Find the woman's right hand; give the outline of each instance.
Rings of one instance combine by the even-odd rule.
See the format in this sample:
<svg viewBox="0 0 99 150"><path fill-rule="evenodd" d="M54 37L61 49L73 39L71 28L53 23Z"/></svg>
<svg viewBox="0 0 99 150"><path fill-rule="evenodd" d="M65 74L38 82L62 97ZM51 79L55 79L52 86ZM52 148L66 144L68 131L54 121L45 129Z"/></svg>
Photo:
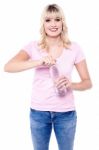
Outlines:
<svg viewBox="0 0 99 150"><path fill-rule="evenodd" d="M44 57L40 60L41 65L48 66L54 65L56 62L55 58L54 60L52 56L49 55Z"/></svg>

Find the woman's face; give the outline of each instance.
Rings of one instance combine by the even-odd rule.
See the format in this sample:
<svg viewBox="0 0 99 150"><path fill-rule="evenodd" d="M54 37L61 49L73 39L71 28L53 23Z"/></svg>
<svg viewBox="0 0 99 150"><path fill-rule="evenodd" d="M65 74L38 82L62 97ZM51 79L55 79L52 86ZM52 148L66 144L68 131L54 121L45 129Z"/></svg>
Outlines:
<svg viewBox="0 0 99 150"><path fill-rule="evenodd" d="M52 37L58 37L62 31L62 20L59 16L58 18L55 14L50 14L45 18L44 23L44 28L47 35L47 36Z"/></svg>

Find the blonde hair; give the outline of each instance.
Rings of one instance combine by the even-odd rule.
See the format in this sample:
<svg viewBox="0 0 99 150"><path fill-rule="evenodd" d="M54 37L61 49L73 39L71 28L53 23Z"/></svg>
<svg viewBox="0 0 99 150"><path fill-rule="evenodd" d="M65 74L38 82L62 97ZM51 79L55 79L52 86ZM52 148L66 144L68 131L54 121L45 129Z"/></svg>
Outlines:
<svg viewBox="0 0 99 150"><path fill-rule="evenodd" d="M46 39L46 35L44 27L44 22L47 15L51 13L56 13L54 14L58 16L56 17L60 17L62 20L62 24L63 28L62 26L62 31L60 36L63 43L63 46L67 48L68 48L68 47L71 43L68 37L68 29L66 23L64 14L61 8L62 7L60 7L56 4L49 4L51 5L47 5L44 10L41 16L41 25L40 30L41 38L39 44L39 46L43 49L47 48Z"/></svg>

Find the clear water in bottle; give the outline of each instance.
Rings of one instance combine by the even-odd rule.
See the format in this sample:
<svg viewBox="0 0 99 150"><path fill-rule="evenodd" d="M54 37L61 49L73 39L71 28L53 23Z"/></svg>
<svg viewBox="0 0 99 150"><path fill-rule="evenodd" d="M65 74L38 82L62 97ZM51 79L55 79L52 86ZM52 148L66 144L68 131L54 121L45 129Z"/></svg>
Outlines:
<svg viewBox="0 0 99 150"><path fill-rule="evenodd" d="M51 78L53 79L53 83L60 75L58 69L56 65L52 65L50 68L50 72ZM63 87L58 89L56 86L55 88L57 95L62 97L66 95L66 87L64 85Z"/></svg>

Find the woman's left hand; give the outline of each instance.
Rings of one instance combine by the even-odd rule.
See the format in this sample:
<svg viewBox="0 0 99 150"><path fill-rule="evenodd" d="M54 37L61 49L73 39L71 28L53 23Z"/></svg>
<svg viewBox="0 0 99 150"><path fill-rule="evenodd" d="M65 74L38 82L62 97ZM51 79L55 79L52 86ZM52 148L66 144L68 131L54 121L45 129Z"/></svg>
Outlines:
<svg viewBox="0 0 99 150"><path fill-rule="evenodd" d="M59 77L57 80L56 78L55 84L58 89L60 89L65 86L67 89L71 89L71 84L70 80L66 77L64 76Z"/></svg>

